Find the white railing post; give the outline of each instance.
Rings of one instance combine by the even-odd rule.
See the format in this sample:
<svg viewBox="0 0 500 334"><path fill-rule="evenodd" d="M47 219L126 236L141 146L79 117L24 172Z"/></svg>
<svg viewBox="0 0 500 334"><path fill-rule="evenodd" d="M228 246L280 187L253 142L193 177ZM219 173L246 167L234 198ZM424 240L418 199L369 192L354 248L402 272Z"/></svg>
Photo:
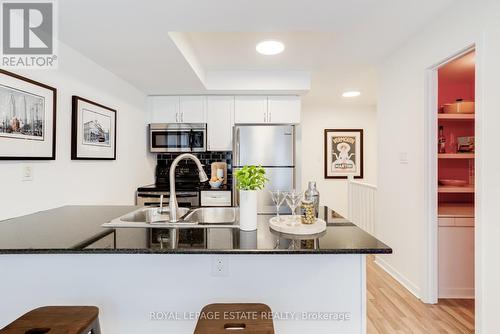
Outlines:
<svg viewBox="0 0 500 334"><path fill-rule="evenodd" d="M356 181L355 182L353 176L348 176L348 219L350 220L361 228L369 233L374 234L375 232L375 215L376 207L375 209L376 194L377 186Z"/></svg>

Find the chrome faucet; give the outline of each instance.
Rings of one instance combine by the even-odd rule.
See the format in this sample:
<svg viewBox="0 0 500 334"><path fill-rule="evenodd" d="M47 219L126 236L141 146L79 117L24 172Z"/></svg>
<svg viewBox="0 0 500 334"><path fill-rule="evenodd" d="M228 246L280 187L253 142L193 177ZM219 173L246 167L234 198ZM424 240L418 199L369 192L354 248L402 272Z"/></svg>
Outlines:
<svg viewBox="0 0 500 334"><path fill-rule="evenodd" d="M208 181L208 178L199 159L194 155L189 153L185 153L178 156L172 163L170 167L169 173L170 191L169 205L170 217L170 222L178 222L178 206L175 189L175 170L179 162L184 159L190 159L194 161L198 167L199 175L200 182L204 182Z"/></svg>

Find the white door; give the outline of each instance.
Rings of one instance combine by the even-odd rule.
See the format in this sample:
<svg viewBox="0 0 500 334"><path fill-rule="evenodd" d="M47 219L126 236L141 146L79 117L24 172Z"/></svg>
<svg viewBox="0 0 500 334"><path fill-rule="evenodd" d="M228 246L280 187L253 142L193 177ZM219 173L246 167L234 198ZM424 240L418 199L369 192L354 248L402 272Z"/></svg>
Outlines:
<svg viewBox="0 0 500 334"><path fill-rule="evenodd" d="M207 145L209 151L232 151L232 137L234 121L234 97L230 96L209 96L207 99L207 134L208 132Z"/></svg>
<svg viewBox="0 0 500 334"><path fill-rule="evenodd" d="M268 96L268 122L276 124L300 124L301 104L301 100L299 96Z"/></svg>
<svg viewBox="0 0 500 334"><path fill-rule="evenodd" d="M205 110L206 102L206 96L180 96L180 123L206 123L206 114Z"/></svg>
<svg viewBox="0 0 500 334"><path fill-rule="evenodd" d="M150 118L151 123L174 123L179 122L179 96L152 96L148 98Z"/></svg>
<svg viewBox="0 0 500 334"><path fill-rule="evenodd" d="M268 122L267 103L267 96L235 96L235 124L260 124Z"/></svg>

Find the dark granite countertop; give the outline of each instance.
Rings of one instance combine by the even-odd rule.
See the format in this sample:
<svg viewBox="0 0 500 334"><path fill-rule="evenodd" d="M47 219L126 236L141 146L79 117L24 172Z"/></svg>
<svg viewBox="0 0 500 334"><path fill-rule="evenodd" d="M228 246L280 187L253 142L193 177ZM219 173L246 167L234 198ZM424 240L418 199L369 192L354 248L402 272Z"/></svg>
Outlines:
<svg viewBox="0 0 500 334"><path fill-rule="evenodd" d="M169 229L137 228L103 228L102 224L139 208L134 206L65 206L60 208L45 211L0 222L0 254L61 253L92 253L101 254L105 253L150 254L374 254L392 253L392 249L327 207L320 208L320 217L327 221L327 230L321 234L313 237L297 238L269 230L268 221L272 215L258 215L258 231L248 232L242 231L237 228L192 228L179 230L177 248L162 247L155 243L161 230L168 237ZM103 238L114 238L114 248L102 248L93 242ZM154 230L155 236L150 237Z"/></svg>

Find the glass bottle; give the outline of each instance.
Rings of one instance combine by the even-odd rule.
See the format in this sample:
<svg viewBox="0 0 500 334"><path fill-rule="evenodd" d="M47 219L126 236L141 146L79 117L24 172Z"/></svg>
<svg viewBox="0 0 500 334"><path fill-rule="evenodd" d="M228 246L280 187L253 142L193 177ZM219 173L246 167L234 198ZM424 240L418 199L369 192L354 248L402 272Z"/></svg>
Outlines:
<svg viewBox="0 0 500 334"><path fill-rule="evenodd" d="M312 201L314 205L314 209L316 217L318 216L319 210L319 205L320 195L316 187L316 182L314 181L309 181L308 185L308 189L306 190L304 195L304 199L308 201Z"/></svg>
<svg viewBox="0 0 500 334"><path fill-rule="evenodd" d="M438 153L446 153L446 139L444 135L444 128L443 126L439 126L439 130L438 145Z"/></svg>

